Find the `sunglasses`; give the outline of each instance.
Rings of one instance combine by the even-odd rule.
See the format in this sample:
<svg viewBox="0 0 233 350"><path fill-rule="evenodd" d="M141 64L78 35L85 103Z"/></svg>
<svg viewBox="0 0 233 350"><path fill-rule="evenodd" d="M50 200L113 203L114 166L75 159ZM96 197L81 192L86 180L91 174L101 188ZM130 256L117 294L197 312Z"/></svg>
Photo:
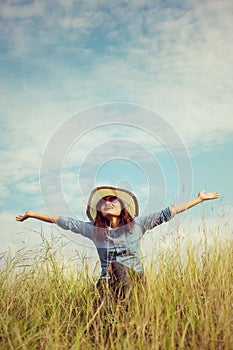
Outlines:
<svg viewBox="0 0 233 350"><path fill-rule="evenodd" d="M107 196L103 198L100 200L100 205L101 205L107 202L113 203L118 201L119 200L117 196Z"/></svg>

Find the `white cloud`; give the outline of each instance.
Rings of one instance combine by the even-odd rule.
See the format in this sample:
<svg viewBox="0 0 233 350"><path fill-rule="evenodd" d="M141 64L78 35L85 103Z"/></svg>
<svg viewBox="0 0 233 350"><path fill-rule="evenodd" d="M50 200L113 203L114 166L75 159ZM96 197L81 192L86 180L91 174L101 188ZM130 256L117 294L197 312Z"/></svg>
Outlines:
<svg viewBox="0 0 233 350"><path fill-rule="evenodd" d="M7 184L1 183L0 190L1 195L0 196L0 206L3 205L4 205L5 200L8 198L9 194L9 190L7 186L5 185Z"/></svg>
<svg viewBox="0 0 233 350"><path fill-rule="evenodd" d="M11 4L2 2L0 6L0 9L1 17L8 20L19 19L26 19L28 18L41 16L44 12L44 4L42 1L38 2L39 1L33 1L33 2L26 4L19 3Z"/></svg>
<svg viewBox="0 0 233 350"><path fill-rule="evenodd" d="M88 76L82 67L72 68L59 66L61 62L56 65L53 61L47 62L39 57L37 65L46 65L52 77L56 77L58 69L62 84L63 95L69 94L69 98L75 99L87 106L101 100L122 99L133 101L156 108L174 122L179 130L189 143L204 138L205 143L217 138L221 143L224 139L224 135L233 130L231 114L232 108L231 92L232 88L231 64L232 50L229 44L230 36L229 17L223 16L227 8L222 5L222 12L217 9L211 9L212 15L217 21L214 27L208 18L206 25L205 19L208 15L209 7L204 14L199 10L200 4L191 11L181 11L178 19L167 10L160 10L164 15L159 19L155 29L153 29L154 16L159 16L155 11L147 13L147 26L152 29L146 36L142 34L140 24L140 17L138 13L133 22L138 28L137 32L129 29L131 39L128 43L123 35L121 46L109 44L109 54L105 54L108 44L103 44L103 56L95 56L95 48L94 43L91 50L84 48L78 56L87 50L87 62L90 62ZM122 32L129 27L130 20L126 15L123 19ZM121 30L120 26L114 29L120 36ZM81 41L78 46L80 51L85 43ZM67 23L73 23L69 15L66 19ZM160 26L160 32L156 35L157 26ZM73 41L72 48L77 47ZM201 122L203 128L198 127ZM53 34L50 42L54 40ZM72 44L68 41L68 47ZM156 38L160 42L159 46ZM91 57L95 58L94 62Z"/></svg>

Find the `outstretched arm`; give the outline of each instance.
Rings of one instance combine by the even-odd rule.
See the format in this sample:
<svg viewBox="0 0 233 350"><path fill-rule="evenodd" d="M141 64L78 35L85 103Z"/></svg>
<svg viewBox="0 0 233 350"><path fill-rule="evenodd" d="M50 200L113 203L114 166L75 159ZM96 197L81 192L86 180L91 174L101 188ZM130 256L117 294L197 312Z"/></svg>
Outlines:
<svg viewBox="0 0 233 350"><path fill-rule="evenodd" d="M32 218L40 220L46 222L53 223L57 223L59 216L53 215L44 214L36 213L31 211L27 211L24 215L20 215L20 214L16 216L16 220L21 222L29 218Z"/></svg>
<svg viewBox="0 0 233 350"><path fill-rule="evenodd" d="M199 192L197 197L185 203L176 205L170 207L170 210L173 215L176 214L180 213L204 201L219 198L219 196L218 192L205 193L204 189L203 191Z"/></svg>

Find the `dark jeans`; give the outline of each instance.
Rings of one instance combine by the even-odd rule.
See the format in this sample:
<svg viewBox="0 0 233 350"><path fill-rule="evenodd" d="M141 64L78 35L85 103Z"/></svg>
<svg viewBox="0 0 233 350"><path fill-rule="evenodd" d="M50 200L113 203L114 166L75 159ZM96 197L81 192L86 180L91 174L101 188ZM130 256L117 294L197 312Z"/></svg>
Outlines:
<svg viewBox="0 0 233 350"><path fill-rule="evenodd" d="M96 286L99 292L102 297L108 294L114 297L115 300L121 300L130 299L132 295L133 288L135 281L136 281L142 278L142 274L133 270L119 262L112 262L109 267L110 277L109 279L101 278L98 281Z"/></svg>

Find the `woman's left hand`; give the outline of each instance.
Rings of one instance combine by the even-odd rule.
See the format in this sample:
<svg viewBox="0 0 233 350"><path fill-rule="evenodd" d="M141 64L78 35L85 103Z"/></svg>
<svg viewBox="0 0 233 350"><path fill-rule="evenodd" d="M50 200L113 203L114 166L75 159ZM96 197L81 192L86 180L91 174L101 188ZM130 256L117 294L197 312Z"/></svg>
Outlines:
<svg viewBox="0 0 233 350"><path fill-rule="evenodd" d="M199 192L198 195L198 196L202 201L215 199L218 198L219 198L219 194L220 193L216 192L205 193L205 190L203 190Z"/></svg>

